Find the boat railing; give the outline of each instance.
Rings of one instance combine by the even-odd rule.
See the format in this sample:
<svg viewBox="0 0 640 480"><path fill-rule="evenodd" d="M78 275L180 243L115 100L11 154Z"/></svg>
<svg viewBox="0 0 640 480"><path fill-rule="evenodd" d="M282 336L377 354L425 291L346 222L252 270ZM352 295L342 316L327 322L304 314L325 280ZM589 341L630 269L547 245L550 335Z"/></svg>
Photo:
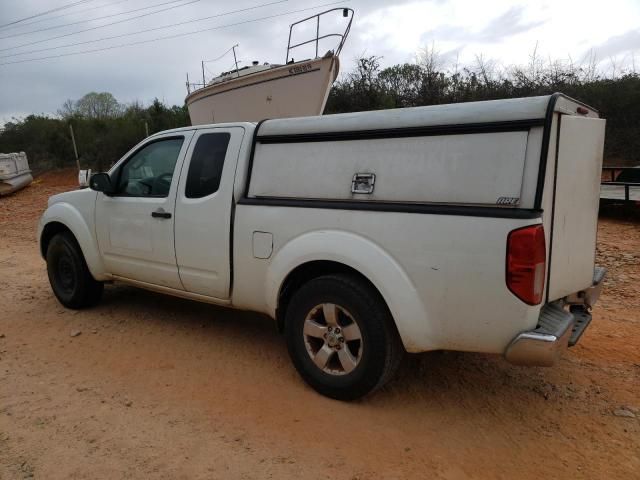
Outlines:
<svg viewBox="0 0 640 480"><path fill-rule="evenodd" d="M334 51L334 55L338 56L342 49L350 31L354 14L354 10L350 8L333 8L298 21L290 25L290 29L285 63L290 63L289 55L291 50L308 44L315 43L315 57L319 57L319 42L324 39L334 37L338 37L340 40ZM324 16L332 12L341 10L344 18L349 18L346 28L342 33L331 33L320 35L320 17ZM292 45L291 40L292 34L294 27L307 22L311 22L315 20L316 24L316 33L315 37Z"/></svg>
<svg viewBox="0 0 640 480"><path fill-rule="evenodd" d="M204 83L197 83L189 82L187 77L186 87L187 89L187 93L189 94L193 91L203 88L208 85Z"/></svg>

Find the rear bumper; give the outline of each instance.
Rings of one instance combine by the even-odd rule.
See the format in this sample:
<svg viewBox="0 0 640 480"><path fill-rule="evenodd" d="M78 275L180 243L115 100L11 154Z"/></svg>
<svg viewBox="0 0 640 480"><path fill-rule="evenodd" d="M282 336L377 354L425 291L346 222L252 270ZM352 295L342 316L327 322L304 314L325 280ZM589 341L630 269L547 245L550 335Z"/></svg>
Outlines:
<svg viewBox="0 0 640 480"><path fill-rule="evenodd" d="M593 284L590 288L559 301L547 304L541 310L537 327L533 330L522 332L515 337L505 351L505 358L510 362L518 365L541 366L552 366L567 348L576 344L590 323L591 319L590 307L594 305L600 294L606 270L597 266L594 272ZM565 310L568 305L570 310Z"/></svg>
<svg viewBox="0 0 640 480"><path fill-rule="evenodd" d="M571 305L583 305L589 308L595 305L601 293L603 282L607 272L606 268L600 267L596 267L594 270L593 282L591 287L587 289L568 296L565 300L565 303Z"/></svg>

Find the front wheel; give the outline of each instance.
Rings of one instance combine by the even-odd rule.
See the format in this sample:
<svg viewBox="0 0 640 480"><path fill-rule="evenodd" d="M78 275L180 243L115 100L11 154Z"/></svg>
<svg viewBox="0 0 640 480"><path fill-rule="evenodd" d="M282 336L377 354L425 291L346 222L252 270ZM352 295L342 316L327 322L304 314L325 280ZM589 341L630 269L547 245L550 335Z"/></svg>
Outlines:
<svg viewBox="0 0 640 480"><path fill-rule="evenodd" d="M103 291L103 283L96 281L89 271L81 250L73 235L67 232L63 232L55 235L49 243L46 254L47 270L50 283L53 291L58 300L66 307L74 309L79 309L95 305L100 301Z"/></svg>
<svg viewBox="0 0 640 480"><path fill-rule="evenodd" d="M354 276L340 274L319 277L308 282L293 295L286 312L285 329L289 353L296 368L305 381L321 394L340 400L353 400L372 392L386 383L397 369L404 351L387 306L375 289L365 282Z"/></svg>

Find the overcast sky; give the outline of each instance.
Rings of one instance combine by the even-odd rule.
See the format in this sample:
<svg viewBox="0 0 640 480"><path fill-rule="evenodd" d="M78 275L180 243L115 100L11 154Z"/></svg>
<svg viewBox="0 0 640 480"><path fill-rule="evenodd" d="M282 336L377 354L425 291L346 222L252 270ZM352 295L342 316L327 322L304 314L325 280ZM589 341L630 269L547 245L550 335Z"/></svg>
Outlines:
<svg viewBox="0 0 640 480"><path fill-rule="evenodd" d="M54 114L67 98L76 99L91 91L109 91L121 102L141 101L148 104L155 96L170 104L182 104L185 94L185 75L188 71L193 82L201 78L200 60L216 58L237 42L239 58L244 66L254 60L282 63L285 55L289 23L328 8L332 0L243 0L227 1L205 0L0 0L0 25L73 3L78 5L0 28L0 72L0 125L12 118L34 113ZM355 58L362 54L382 56L383 66L414 60L416 52L425 45L434 46L446 60L470 64L478 53L504 67L526 63L535 46L541 58L566 59L570 57L577 62L593 51L603 71L632 67L635 53L640 63L640 0L545 0L516 2L505 0L432 0L428 1L352 0L333 5L353 8L356 12L351 34L341 55L343 73L351 69ZM19 63L10 62L102 48L152 39L147 43L97 52ZM208 63L207 78L232 67L234 58L227 54L220 61ZM140 31L240 10L248 10L150 32L127 35ZM211 28L199 34L161 40L156 38ZM252 22L247 21L289 12L294 13ZM64 46L80 42L92 42L74 46ZM308 57L299 51L297 59ZM338 16L335 20L336 26L343 20Z"/></svg>

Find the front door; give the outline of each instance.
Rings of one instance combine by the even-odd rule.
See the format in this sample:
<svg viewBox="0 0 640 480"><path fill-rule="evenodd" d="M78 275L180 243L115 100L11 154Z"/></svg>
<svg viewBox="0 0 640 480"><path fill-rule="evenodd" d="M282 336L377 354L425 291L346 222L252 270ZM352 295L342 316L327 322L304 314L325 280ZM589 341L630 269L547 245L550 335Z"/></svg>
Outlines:
<svg viewBox="0 0 640 480"><path fill-rule="evenodd" d="M162 137L156 137L136 150L109 173L116 190L114 195L97 194L95 217L97 238L107 272L125 278L176 289L183 289L176 264L174 234L174 208L180 167L193 133L189 131Z"/></svg>
<svg viewBox="0 0 640 480"><path fill-rule="evenodd" d="M186 291L220 299L228 299L230 295L230 247L231 221L234 183L237 162L244 131L243 127L213 127L197 130L192 140L183 166L178 189L175 212L175 252L180 278Z"/></svg>

